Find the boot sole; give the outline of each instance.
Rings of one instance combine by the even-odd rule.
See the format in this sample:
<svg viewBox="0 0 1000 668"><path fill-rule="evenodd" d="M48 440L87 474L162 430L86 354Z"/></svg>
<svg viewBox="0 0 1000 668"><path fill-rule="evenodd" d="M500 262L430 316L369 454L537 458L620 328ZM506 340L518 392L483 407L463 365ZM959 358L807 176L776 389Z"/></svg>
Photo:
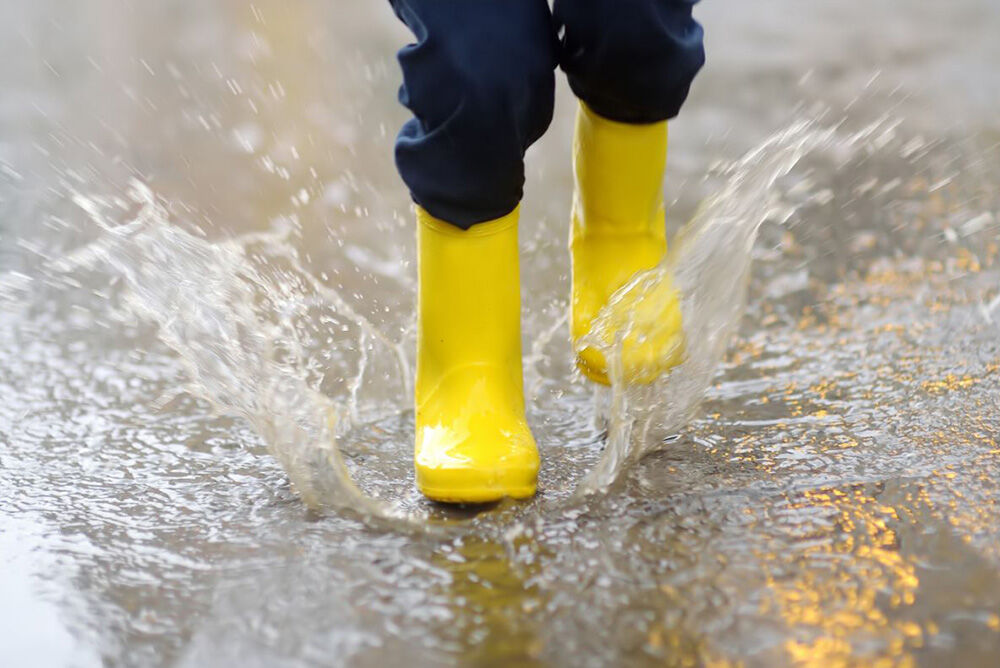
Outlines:
<svg viewBox="0 0 1000 668"><path fill-rule="evenodd" d="M515 499L525 499L534 496L536 492L536 485L510 487L501 489L480 487L459 489L451 488L433 488L421 486L420 490L422 494L431 500L443 503L462 504L466 503L475 504L495 502L507 497Z"/></svg>

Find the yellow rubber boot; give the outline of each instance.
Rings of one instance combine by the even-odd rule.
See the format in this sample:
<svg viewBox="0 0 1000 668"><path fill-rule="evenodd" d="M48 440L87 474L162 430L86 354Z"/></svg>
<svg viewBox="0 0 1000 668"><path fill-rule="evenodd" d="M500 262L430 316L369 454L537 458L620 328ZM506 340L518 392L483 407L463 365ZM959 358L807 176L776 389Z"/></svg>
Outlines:
<svg viewBox="0 0 1000 668"><path fill-rule="evenodd" d="M615 291L627 283L636 273L654 268L666 253L665 216L662 188L667 148L667 122L639 125L621 123L602 118L581 102L577 114L574 144L574 170L576 182L570 238L572 268L571 335L577 350L577 366L587 378L608 385L607 363L602 353L591 346L581 349L577 342L589 331L593 320ZM679 362L684 351L679 302L668 276L654 285L654 295L637 292L615 307L612 322L624 326L634 318L646 319L651 336L626 335L622 347L623 374L627 380L646 384ZM615 339L616 331L600 332L606 344Z"/></svg>
<svg viewBox="0 0 1000 668"><path fill-rule="evenodd" d="M423 494L436 501L464 503L489 502L507 496L517 498L530 497L535 493L539 459L536 445L525 419L520 334L520 297L517 229L518 211L494 221L478 224L465 231L439 220L418 207L419 304L415 451L416 483Z"/></svg>

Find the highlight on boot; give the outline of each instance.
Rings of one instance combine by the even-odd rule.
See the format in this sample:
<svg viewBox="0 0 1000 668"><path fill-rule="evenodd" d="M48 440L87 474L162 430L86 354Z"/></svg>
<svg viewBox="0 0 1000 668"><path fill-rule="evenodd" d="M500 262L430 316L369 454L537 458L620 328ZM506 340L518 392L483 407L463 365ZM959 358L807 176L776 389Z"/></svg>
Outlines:
<svg viewBox="0 0 1000 668"><path fill-rule="evenodd" d="M417 378L415 392L416 430L414 458L417 486L426 497L443 502L476 503L499 500L504 497L523 498L534 495L539 465L537 446L525 419L521 357L519 264L517 234L518 209L502 218L463 230L418 209L418 234L419 278Z"/></svg>

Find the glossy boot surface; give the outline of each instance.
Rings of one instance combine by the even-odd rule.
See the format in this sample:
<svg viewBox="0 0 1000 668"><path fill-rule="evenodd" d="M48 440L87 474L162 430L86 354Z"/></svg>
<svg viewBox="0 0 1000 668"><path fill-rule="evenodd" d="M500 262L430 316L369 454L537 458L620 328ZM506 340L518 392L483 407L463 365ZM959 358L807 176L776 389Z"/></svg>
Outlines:
<svg viewBox="0 0 1000 668"><path fill-rule="evenodd" d="M580 102L574 138L574 171L576 182L570 236L572 268L571 335L577 350L577 366L585 376L597 382L609 384L607 362L600 350L578 344L610 297L638 273L656 267L666 252L665 213L662 192L667 146L667 122L644 125L623 124L602 118ZM679 301L667 276L649 290L626 294L623 303L614 305L611 331L600 332L605 343L614 340L617 326L627 326L632 314L657 321L650 336L625 335L622 350L623 373L627 381L646 383L680 362L683 346Z"/></svg>
<svg viewBox="0 0 1000 668"><path fill-rule="evenodd" d="M418 207L419 303L415 453L416 483L423 494L436 501L462 503L490 502L506 497L522 498L534 495L540 459L536 445L525 419L520 332L519 262L517 236L518 210L500 219L476 225L466 231L439 220Z"/></svg>

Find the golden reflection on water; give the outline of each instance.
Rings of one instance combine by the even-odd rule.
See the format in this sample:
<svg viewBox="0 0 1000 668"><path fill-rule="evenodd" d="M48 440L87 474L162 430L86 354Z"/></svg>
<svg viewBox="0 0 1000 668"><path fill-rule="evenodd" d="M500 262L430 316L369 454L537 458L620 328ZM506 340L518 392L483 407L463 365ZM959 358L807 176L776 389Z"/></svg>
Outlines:
<svg viewBox="0 0 1000 668"><path fill-rule="evenodd" d="M983 573L983 591L950 592L938 582L923 583L932 562L918 543L933 534L959 559L970 559L972 571L979 567L978 557L968 557L962 546L975 546L976 554L1000 559L1000 548L989 539L1000 517L994 497L998 482L991 479L999 453L994 394L1000 362L992 346L967 352L956 367L946 332L961 328L988 333L989 324L961 315L996 296L995 287L973 278L996 265L999 245L992 241L974 249L956 245L944 258L879 259L861 272L844 271L843 279L825 286L809 285L817 300L801 308L792 328L779 332L777 339L760 331L734 345L726 362L736 367L789 369L784 373L770 373L773 382L743 415L754 427L730 444L732 458L765 478L787 486L790 473L821 481L827 469L845 471L856 461L859 484L795 485L773 506L745 509L764 537L764 547L754 549L765 583L757 614L786 626L782 657L769 653L767 661L807 666L911 666L921 661L929 644L962 643L942 627L956 620L926 612L950 597L967 602L993 597L991 576ZM763 330L787 324L791 315L765 303L758 317ZM886 450L885 463L900 466L900 479L861 460L859 453ZM974 617L990 632L1000 632L1000 615L986 603ZM815 365L802 363L815 355L832 359L817 378ZM933 216L949 215L945 198L931 205ZM789 350L788 360L772 362L776 349ZM955 276L969 278L968 288L955 289ZM928 470L903 464L912 454L912 462L938 467ZM726 419L725 411L710 412L711 419ZM871 419L880 421L880 432L871 431ZM790 248L795 242L786 232L783 243Z"/></svg>
<svg viewBox="0 0 1000 668"><path fill-rule="evenodd" d="M864 488L808 490L800 495L787 495L787 512L813 518L796 528L797 538L803 545L792 554L773 553L761 555L770 596L761 603L761 613L777 615L789 626L793 636L783 644L790 659L801 665L820 666L851 665L862 659L889 654L894 665L907 665L912 662L911 651L922 646L925 629L897 613L913 604L920 584L913 565L899 553L899 539L893 527L900 520L896 508L881 503ZM833 542L825 538L834 532L839 538Z"/></svg>

